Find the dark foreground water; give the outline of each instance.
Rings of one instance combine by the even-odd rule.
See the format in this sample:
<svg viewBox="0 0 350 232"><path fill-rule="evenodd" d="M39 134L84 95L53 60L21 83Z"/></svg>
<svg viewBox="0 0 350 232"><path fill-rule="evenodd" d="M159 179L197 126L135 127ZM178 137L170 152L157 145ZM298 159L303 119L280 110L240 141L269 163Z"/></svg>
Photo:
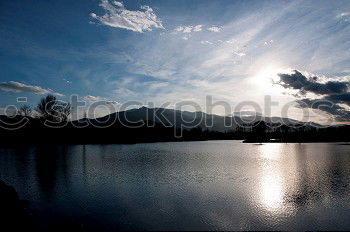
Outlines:
<svg viewBox="0 0 350 232"><path fill-rule="evenodd" d="M128 145L89 145L5 148L0 148L0 178L17 189L21 198L29 201L29 208L36 223L44 227L60 222L68 222L83 224L84 228L106 229L175 230L201 230L280 229L284 230L333 229L350 229L350 146L339 144L267 144L261 145L243 144L238 141L208 141L202 142L163 143Z"/></svg>

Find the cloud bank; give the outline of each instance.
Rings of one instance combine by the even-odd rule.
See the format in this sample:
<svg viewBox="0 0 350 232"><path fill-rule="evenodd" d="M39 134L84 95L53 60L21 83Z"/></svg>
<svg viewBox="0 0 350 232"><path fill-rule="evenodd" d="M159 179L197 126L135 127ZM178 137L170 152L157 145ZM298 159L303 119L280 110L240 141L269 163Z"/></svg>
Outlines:
<svg viewBox="0 0 350 232"><path fill-rule="evenodd" d="M10 81L6 82L1 82L0 85L0 90L4 91L13 92L25 92L37 94L42 95L47 94L51 94L59 96L63 96L62 94L55 92L50 89L45 89L39 86L37 86L27 85L19 82L13 81Z"/></svg>
<svg viewBox="0 0 350 232"><path fill-rule="evenodd" d="M300 108L306 108L317 109L333 116L338 121L350 121L350 112L346 106L350 106L350 93L348 87L350 84L350 82L340 81L327 81L323 83L319 82L320 78L316 76L307 77L300 72L294 69L294 72L290 74L278 74L280 81L276 83L287 89L292 89L299 90L299 94L303 96L307 95L309 93L315 94L320 97L310 99L312 98L304 98L296 101Z"/></svg>
<svg viewBox="0 0 350 232"><path fill-rule="evenodd" d="M300 72L294 69L294 73L290 74L277 74L280 78L279 84L285 88L299 90L300 94L304 95L309 92L320 95L327 94L338 94L347 92L348 88L349 82L330 81L323 83L317 82L320 78L316 76L311 77L307 77Z"/></svg>
<svg viewBox="0 0 350 232"><path fill-rule="evenodd" d="M350 111L348 110L344 107L340 105L336 102L327 100L326 98L316 99L304 98L306 99L297 100L296 102L300 108L305 108L316 109L324 112L328 114L329 115L333 116L334 119L339 122L348 122L350 119Z"/></svg>
<svg viewBox="0 0 350 232"><path fill-rule="evenodd" d="M134 10L129 10L125 8L123 3L117 1L109 2L109 0L101 0L99 5L107 12L103 16L99 16L94 13L91 13L90 16L105 25L112 27L120 28L142 33L142 32L147 31L152 31L152 28L163 28L162 21L158 19L152 8L145 5L140 7L141 10L133 11Z"/></svg>

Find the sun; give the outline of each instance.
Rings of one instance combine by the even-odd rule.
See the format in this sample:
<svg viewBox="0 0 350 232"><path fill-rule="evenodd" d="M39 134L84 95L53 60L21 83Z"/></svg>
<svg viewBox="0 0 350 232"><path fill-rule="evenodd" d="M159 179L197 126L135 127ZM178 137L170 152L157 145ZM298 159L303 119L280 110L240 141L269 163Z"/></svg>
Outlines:
<svg viewBox="0 0 350 232"><path fill-rule="evenodd" d="M275 83L279 81L280 79L278 75L278 74L283 73L288 74L292 73L292 70L289 68L287 69L279 67L276 65L266 65L268 66L264 66L259 69L254 76L255 79L260 82L266 82Z"/></svg>
<svg viewBox="0 0 350 232"><path fill-rule="evenodd" d="M284 70L275 67L273 66L267 66L269 67L264 67L256 73L256 78L262 79L262 81L270 80L275 82L279 80L278 73L284 72L282 71Z"/></svg>
<svg viewBox="0 0 350 232"><path fill-rule="evenodd" d="M280 79L278 75L280 73L290 73L291 71L292 70L280 68L276 65L269 65L262 67L254 74L252 79L259 89L265 93L270 94L279 94L283 92L283 88L282 87L276 84Z"/></svg>

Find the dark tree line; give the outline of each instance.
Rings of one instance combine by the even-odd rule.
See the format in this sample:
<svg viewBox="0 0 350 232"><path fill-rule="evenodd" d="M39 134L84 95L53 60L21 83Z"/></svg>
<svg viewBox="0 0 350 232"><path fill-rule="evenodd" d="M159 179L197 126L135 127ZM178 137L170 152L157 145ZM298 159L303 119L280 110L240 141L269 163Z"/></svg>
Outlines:
<svg viewBox="0 0 350 232"><path fill-rule="evenodd" d="M246 142L319 142L350 141L350 126L342 126L323 128L316 127L312 125L299 125L295 124L291 125L266 123L265 121L260 121L235 127L229 131L223 132L214 131L209 128L203 127L187 127L187 129L182 129L179 127L171 127L158 123L150 123L141 121L132 123L110 119L110 121L99 122L95 119L87 119L86 117L77 121L68 121L71 110L70 104L56 99L52 94L42 98L34 110L26 105L22 106L15 117L0 116L0 123L6 122L8 126L27 118L27 123L23 126L16 130L6 129L0 125L0 143L6 144L11 143L15 144L22 143L70 143L74 144L113 143L134 143L143 142L205 140L226 139L244 140ZM44 123L48 120L52 122L57 122L53 128ZM155 125L150 128L150 124Z"/></svg>
<svg viewBox="0 0 350 232"><path fill-rule="evenodd" d="M55 96L51 95L47 95L46 97L41 98L40 102L37 105L34 112L32 109L29 105L24 104L26 105L21 106L17 113L18 115L26 117L35 117L39 118L43 120L47 120L51 121L62 122L67 121L69 116L71 112L71 105L68 103L57 99Z"/></svg>

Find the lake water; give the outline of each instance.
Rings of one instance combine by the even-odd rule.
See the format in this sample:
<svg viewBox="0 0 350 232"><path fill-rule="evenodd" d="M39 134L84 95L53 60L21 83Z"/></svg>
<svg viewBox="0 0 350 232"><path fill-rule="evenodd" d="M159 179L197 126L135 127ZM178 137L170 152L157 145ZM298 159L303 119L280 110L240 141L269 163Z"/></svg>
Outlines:
<svg viewBox="0 0 350 232"><path fill-rule="evenodd" d="M29 201L29 207L34 221L44 227L60 222L69 222L81 224L87 229L186 230L264 230L268 229L285 230L350 229L350 145L318 143L312 144L244 144L239 141L205 141L201 142L157 143L128 145L104 145L38 146L14 148L0 148L0 178L16 188L21 198Z"/></svg>

